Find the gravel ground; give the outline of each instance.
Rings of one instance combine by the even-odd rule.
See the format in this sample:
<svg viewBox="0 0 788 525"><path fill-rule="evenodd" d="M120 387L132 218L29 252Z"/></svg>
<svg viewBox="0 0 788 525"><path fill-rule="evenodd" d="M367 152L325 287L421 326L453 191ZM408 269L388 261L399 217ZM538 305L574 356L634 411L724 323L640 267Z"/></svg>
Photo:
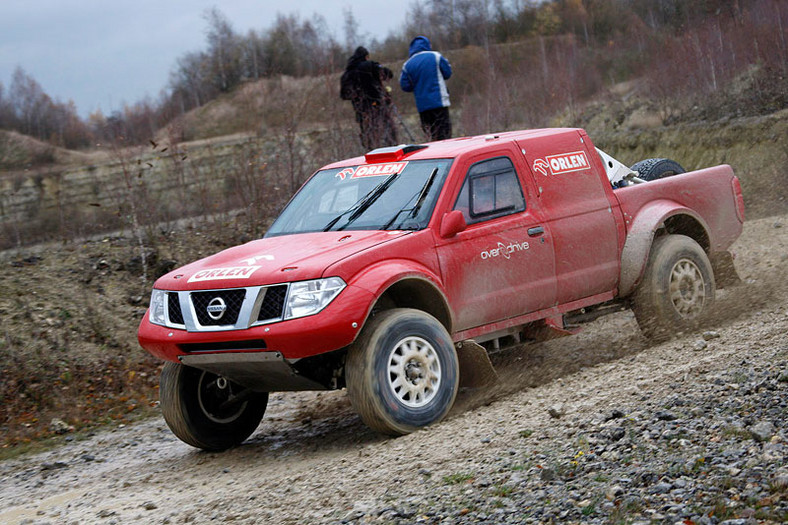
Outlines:
<svg viewBox="0 0 788 525"><path fill-rule="evenodd" d="M439 425L394 440L368 431L353 412L344 392L274 394L265 419L253 437L241 447L219 454L200 452L174 439L161 418L106 430L82 440L71 440L48 452L0 462L0 523L20 524L143 523L502 523L607 523L732 524L788 522L788 300L788 216L750 222L735 248L742 285L720 293L714 319L701 329L660 345L650 345L640 334L630 312L612 315L589 324L583 334L546 343L515 347L492 356L502 380L497 387L480 392L462 392L450 417Z"/></svg>

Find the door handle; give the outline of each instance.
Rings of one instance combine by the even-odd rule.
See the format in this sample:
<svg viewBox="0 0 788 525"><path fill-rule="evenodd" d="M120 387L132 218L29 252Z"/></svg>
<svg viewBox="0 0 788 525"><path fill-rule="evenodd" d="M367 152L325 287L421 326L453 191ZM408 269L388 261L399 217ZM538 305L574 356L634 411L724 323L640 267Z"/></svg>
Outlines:
<svg viewBox="0 0 788 525"><path fill-rule="evenodd" d="M544 229L541 225L536 227L532 227L527 230L528 235L532 237L539 236L543 234L544 234Z"/></svg>

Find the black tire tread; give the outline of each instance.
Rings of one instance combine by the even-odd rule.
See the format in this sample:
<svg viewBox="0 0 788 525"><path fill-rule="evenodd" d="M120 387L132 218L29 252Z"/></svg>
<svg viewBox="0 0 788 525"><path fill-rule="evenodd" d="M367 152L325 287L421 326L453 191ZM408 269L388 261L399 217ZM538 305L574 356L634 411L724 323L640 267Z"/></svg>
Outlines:
<svg viewBox="0 0 788 525"><path fill-rule="evenodd" d="M222 433L216 429L212 432L199 431L198 422L192 420L186 408L191 400L185 397L183 383L189 367L173 362L166 362L162 370L160 380L160 406L166 423L173 433L182 441L194 447L210 451L222 451L237 445L242 442L252 434L262 419L267 405L267 393L258 393L250 402L245 415L245 424L234 425Z"/></svg>

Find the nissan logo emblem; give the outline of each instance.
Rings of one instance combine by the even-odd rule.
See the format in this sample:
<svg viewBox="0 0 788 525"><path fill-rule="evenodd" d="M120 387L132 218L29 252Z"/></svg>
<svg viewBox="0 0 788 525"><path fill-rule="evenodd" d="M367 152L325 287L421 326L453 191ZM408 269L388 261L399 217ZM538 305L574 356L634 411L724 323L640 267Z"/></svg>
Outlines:
<svg viewBox="0 0 788 525"><path fill-rule="evenodd" d="M221 319L227 309L226 303L224 301L221 297L217 297L212 299L207 306L207 312L210 318L214 320L218 320Z"/></svg>

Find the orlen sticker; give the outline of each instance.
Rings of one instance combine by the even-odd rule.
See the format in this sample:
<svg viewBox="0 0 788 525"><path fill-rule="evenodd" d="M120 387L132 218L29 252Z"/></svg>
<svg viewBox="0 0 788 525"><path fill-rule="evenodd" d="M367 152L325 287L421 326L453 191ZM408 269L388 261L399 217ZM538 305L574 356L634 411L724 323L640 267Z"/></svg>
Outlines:
<svg viewBox="0 0 788 525"><path fill-rule="evenodd" d="M590 165L584 151L577 151L575 152L548 156L543 159L536 159L533 164L534 171L538 172L545 176L550 174L557 175L589 169Z"/></svg>
<svg viewBox="0 0 788 525"><path fill-rule="evenodd" d="M402 172L408 163L409 162L398 162L394 163L366 165L353 168L346 168L338 172L335 176L343 180L350 178L354 179L358 178L378 176L387 176Z"/></svg>
<svg viewBox="0 0 788 525"><path fill-rule="evenodd" d="M199 271L190 277L187 282L195 282L230 279L248 279L261 266L246 266L242 267L233 267L209 269Z"/></svg>

